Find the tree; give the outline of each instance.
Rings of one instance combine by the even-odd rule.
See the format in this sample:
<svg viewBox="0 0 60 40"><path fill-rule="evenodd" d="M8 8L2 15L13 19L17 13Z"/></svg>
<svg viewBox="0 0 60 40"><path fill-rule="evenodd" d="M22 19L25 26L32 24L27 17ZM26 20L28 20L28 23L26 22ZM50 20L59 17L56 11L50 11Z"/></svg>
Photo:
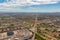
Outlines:
<svg viewBox="0 0 60 40"><path fill-rule="evenodd" d="M14 26L14 24L10 24L10 26Z"/></svg>

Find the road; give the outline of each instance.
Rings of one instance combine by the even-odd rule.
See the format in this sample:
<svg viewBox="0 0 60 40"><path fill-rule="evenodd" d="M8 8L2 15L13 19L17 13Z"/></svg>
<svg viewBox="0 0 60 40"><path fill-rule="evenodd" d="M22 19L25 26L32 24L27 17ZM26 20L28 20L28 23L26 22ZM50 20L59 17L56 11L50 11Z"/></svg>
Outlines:
<svg viewBox="0 0 60 40"><path fill-rule="evenodd" d="M14 40L15 38L18 38L20 40L28 39L29 40L31 39L32 40L33 36L34 33L31 30L28 30L27 28L15 27L14 28L5 28L6 30L3 29L3 32L2 33L0 33L0 40L5 40L6 39L7 40L7 39ZM8 36L6 35L8 31L11 31L14 32L14 35L11 36ZM6 29L9 29L9 30ZM3 36L3 35L5 35ZM4 37L4 36L6 36ZM1 35L2 34L2 35ZM1 36L2 36L2 37Z"/></svg>
<svg viewBox="0 0 60 40"><path fill-rule="evenodd" d="M35 20L34 27L33 25L32 32L34 32L34 36L33 40L35 40L35 34L37 34L37 26L38 22L37 18L38 19L36 14ZM44 35L40 35L43 39L50 40L58 40L56 38L51 36L47 34L42 34Z"/></svg>

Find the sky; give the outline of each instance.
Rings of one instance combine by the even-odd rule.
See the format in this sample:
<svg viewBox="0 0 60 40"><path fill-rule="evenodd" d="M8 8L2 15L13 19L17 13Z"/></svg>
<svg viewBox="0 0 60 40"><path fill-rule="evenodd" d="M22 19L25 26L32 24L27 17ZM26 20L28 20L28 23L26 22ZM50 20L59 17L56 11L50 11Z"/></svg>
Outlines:
<svg viewBox="0 0 60 40"><path fill-rule="evenodd" d="M60 12L60 0L0 0L0 12Z"/></svg>

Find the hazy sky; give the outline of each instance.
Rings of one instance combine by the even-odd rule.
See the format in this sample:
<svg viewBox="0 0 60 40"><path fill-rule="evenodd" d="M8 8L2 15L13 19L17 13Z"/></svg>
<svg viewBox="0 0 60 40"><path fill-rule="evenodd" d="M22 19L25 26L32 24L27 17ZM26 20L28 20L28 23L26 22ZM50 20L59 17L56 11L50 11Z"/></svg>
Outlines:
<svg viewBox="0 0 60 40"><path fill-rule="evenodd" d="M60 12L60 0L0 0L0 12Z"/></svg>

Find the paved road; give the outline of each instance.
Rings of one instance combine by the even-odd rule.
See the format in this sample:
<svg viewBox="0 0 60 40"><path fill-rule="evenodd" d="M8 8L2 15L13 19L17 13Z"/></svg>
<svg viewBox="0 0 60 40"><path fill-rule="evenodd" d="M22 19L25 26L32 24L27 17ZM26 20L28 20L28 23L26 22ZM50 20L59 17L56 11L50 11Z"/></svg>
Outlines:
<svg viewBox="0 0 60 40"><path fill-rule="evenodd" d="M0 33L4 33L9 31L17 31L15 34L17 33L17 35L16 36L15 35L10 37L6 37L6 38L0 39L1 40L9 39L10 38L12 40L13 39L14 40L15 37L20 39L19 40L21 39L21 40L23 40L23 39L31 39L32 40L32 38L34 33L30 30L26 28L21 28L21 27L14 27L14 28L3 28L3 32ZM32 35L29 34L32 33ZM12 39L11 37L13 37ZM23 34L21 35L21 34ZM9 29L9 30L8 30ZM18 31L17 30L18 30ZM24 36L25 35L25 36ZM22 36L23 36L23 37Z"/></svg>

